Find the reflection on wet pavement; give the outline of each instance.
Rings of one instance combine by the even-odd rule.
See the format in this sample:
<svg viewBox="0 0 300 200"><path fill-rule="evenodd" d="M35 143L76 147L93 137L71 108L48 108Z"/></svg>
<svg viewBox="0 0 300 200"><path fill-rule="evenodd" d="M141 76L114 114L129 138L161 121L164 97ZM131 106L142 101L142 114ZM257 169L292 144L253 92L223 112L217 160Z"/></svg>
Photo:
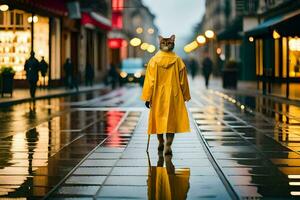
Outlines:
<svg viewBox="0 0 300 200"><path fill-rule="evenodd" d="M2 138L10 136L20 132L24 132L36 126L42 122L50 119L54 116L60 115L66 112L70 112L70 107L71 109L72 102L84 101L98 96L104 94L104 91L100 90L98 91L90 92L88 93L70 96L58 98L53 98L45 100L40 100L36 101L35 107L32 103L24 103L2 108L0 108L0 123L1 127L0 132L0 138Z"/></svg>
<svg viewBox="0 0 300 200"><path fill-rule="evenodd" d="M125 116L123 111L77 111L70 107L72 102L88 100L103 93L102 90L74 96L69 96L61 98L53 98L49 100L39 100L34 107L28 103L20 104L6 108L1 108L0 122L1 126L0 135L0 196L21 198L25 197L30 199L44 196L54 186L64 177L92 150L102 142L109 146L117 143L106 139L115 132L118 125ZM117 142L122 145L123 139ZM120 138L113 138L117 140Z"/></svg>
<svg viewBox="0 0 300 200"><path fill-rule="evenodd" d="M0 160L0 175L1 195L12 197L39 197L43 196L67 174L80 160L113 132L124 114L124 112L109 111L105 112L83 111L74 111L51 119L50 121L43 123L24 133L18 133L6 138L1 139Z"/></svg>
<svg viewBox="0 0 300 200"><path fill-rule="evenodd" d="M300 169L300 156L298 152L300 146L298 133L292 130L289 131L282 129L284 121L278 121L278 118L286 117L296 121L297 119L284 115L275 110L268 114L261 112L260 108L261 104L251 104L258 107L250 107L249 100L243 101L236 97L231 97L223 93L217 92L206 93L207 97L203 94L201 99L192 103L199 105L198 108L191 109L193 116L213 155L231 183L239 195L244 198L259 198L264 197L275 198L291 198L296 195L300 195L300 181L299 177ZM282 117L275 117L275 120L270 120L273 115Z"/></svg>
<svg viewBox="0 0 300 200"><path fill-rule="evenodd" d="M181 200L186 199L189 188L190 168L180 168L176 169L172 162L172 156L165 156L165 160L163 156L159 156L157 166L149 166L148 171L148 178L147 182L148 192L148 199L167 200ZM165 162L165 168L164 165L164 160Z"/></svg>
<svg viewBox="0 0 300 200"><path fill-rule="evenodd" d="M123 137L127 134L128 139L125 144L121 146L99 147L88 157L83 162L52 195L50 199L73 198L124 199L153 199L152 197L160 195L168 195L158 199L177 199L172 195L183 197L178 199L197 199L202 198L231 199L207 157L199 140L194 126L192 133L176 135L173 146L173 159L165 158L166 167L163 167L164 160L159 159L157 152L157 140L155 136L151 137L149 152L149 158L146 153L147 136L146 132L147 126L147 112L143 112L140 118L140 112L129 112L128 116L119 128L120 132L119 137ZM127 129L131 131L121 132ZM131 116L135 114L134 118Z"/></svg>
<svg viewBox="0 0 300 200"><path fill-rule="evenodd" d="M81 197L86 196L92 196L96 194L99 190L101 185L106 181L111 182L118 181L108 179L108 175L112 172L113 167L117 165L118 159L121 157L122 153L130 140L133 132L138 122L140 116L140 112L127 112L124 116L123 120L119 121L115 121L115 116L113 115L111 116L112 124L118 124L118 126L114 128L110 131L106 140L95 149L82 161L80 165L76 167L68 177L66 177L65 181L56 188L50 193L50 198L61 197L68 197L77 196ZM119 112L118 110L113 112Z"/></svg>
<svg viewBox="0 0 300 200"><path fill-rule="evenodd" d="M157 154L157 142L155 136L151 137L149 153L151 168L145 151L147 140L147 114L142 107L144 103L139 100L140 88L129 87L100 95L100 91L68 97L37 101L36 109L29 109L29 104L21 104L7 108L0 108L0 197L35 199L48 194L50 199L95 197L100 199L151 198L164 191L165 198L175 199L172 195L185 197L189 199L232 199L228 191L205 150L198 135L199 131L216 161L240 198L292 198L300 194L300 132L299 107L264 99L260 97L230 96L224 93L213 91L194 92L189 106L192 116L192 133L176 135L173 146L173 159L161 161ZM181 189L172 190L173 187Z"/></svg>

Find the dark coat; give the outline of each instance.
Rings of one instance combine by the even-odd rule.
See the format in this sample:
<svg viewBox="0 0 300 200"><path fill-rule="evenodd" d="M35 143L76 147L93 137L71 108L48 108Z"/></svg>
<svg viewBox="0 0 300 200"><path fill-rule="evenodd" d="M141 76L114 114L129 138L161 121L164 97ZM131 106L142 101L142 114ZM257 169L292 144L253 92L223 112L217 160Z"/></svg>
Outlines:
<svg viewBox="0 0 300 200"><path fill-rule="evenodd" d="M94 69L92 65L91 64L87 64L85 74L85 78L88 79L92 80L94 77Z"/></svg>
<svg viewBox="0 0 300 200"><path fill-rule="evenodd" d="M45 77L47 73L48 69L48 64L45 60L41 60L40 65L41 73L43 77Z"/></svg>
<svg viewBox="0 0 300 200"><path fill-rule="evenodd" d="M26 72L26 77L28 81L33 82L37 82L38 80L38 74L40 70L40 64L38 60L33 56L32 56L27 60L26 60L24 68Z"/></svg>
<svg viewBox="0 0 300 200"><path fill-rule="evenodd" d="M203 73L204 76L208 76L212 73L212 69L213 63L211 59L207 57L203 60L202 64L203 68L202 67Z"/></svg>
<svg viewBox="0 0 300 200"><path fill-rule="evenodd" d="M72 77L73 75L73 64L70 62L65 62L64 67L66 77Z"/></svg>

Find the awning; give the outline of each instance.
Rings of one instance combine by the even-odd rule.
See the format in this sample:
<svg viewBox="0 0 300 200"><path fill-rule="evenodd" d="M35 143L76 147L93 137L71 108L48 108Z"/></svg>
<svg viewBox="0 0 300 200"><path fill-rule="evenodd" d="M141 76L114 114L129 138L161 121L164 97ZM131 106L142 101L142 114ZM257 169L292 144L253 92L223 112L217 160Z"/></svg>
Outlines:
<svg viewBox="0 0 300 200"><path fill-rule="evenodd" d="M82 13L81 24L89 26L94 26L104 30L111 30L111 22L110 20L106 18L101 15L94 12L89 13L85 12Z"/></svg>
<svg viewBox="0 0 300 200"><path fill-rule="evenodd" d="M296 11L284 14L284 15L277 16L267 20L260 24L256 27L252 29L247 32L246 33L247 36L259 37L272 36L273 31L275 30L282 36L293 36L300 35L299 25L300 15L300 9L296 10Z"/></svg>
<svg viewBox="0 0 300 200"><path fill-rule="evenodd" d="M240 40L242 39L242 35L243 23L242 18L238 18L230 24L226 29L218 33L217 36L218 41L231 40Z"/></svg>
<svg viewBox="0 0 300 200"><path fill-rule="evenodd" d="M38 11L38 13L45 12L49 14L53 14L59 16L66 16L68 13L68 11L66 7L66 3L65 0L53 0L49 1L41 0L13 0L15 1L7 0L3 0L2 3L8 4L8 5L13 7L14 8L22 9L23 10L27 10L31 12L35 12Z"/></svg>

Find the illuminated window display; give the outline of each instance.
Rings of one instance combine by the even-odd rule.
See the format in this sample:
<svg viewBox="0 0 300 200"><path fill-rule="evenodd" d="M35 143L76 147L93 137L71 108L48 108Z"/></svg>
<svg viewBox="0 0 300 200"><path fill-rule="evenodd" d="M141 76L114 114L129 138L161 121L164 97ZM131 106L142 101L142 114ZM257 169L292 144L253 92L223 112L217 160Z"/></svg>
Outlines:
<svg viewBox="0 0 300 200"><path fill-rule="evenodd" d="M289 37L289 72L289 76L292 77L300 77L300 38L296 37L295 38Z"/></svg>
<svg viewBox="0 0 300 200"><path fill-rule="evenodd" d="M28 56L30 52L31 48L31 37L30 24L26 20L31 14L18 10L9 11L1 12L0 17L1 18L0 23L0 67L7 66L13 67L16 72L15 79L25 79L25 73L23 69L24 63Z"/></svg>
<svg viewBox="0 0 300 200"><path fill-rule="evenodd" d="M9 11L1 12L0 17L0 67L7 66L13 67L16 72L14 79L26 79L26 73L24 70L24 64L26 60L29 57L31 49L31 23L34 22L34 50L36 54L36 57L39 61L43 55L45 59L49 64L49 18L45 17L37 16L32 17L32 14L19 10L11 10ZM46 85L48 81L48 75L46 78Z"/></svg>

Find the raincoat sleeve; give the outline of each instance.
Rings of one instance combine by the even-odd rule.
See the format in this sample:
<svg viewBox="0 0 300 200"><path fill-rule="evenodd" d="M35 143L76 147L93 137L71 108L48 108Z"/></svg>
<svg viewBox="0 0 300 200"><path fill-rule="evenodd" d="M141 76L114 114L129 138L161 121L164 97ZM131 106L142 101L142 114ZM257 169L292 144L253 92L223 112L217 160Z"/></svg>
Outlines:
<svg viewBox="0 0 300 200"><path fill-rule="evenodd" d="M143 87L141 99L144 101L151 101L152 96L153 92L155 76L155 62L151 59L148 64L147 67L146 72L145 79Z"/></svg>
<svg viewBox="0 0 300 200"><path fill-rule="evenodd" d="M179 61L179 78L181 90L184 98L184 101L189 101L191 99L190 94L188 80L187 75L187 71L184 63L180 58Z"/></svg>

